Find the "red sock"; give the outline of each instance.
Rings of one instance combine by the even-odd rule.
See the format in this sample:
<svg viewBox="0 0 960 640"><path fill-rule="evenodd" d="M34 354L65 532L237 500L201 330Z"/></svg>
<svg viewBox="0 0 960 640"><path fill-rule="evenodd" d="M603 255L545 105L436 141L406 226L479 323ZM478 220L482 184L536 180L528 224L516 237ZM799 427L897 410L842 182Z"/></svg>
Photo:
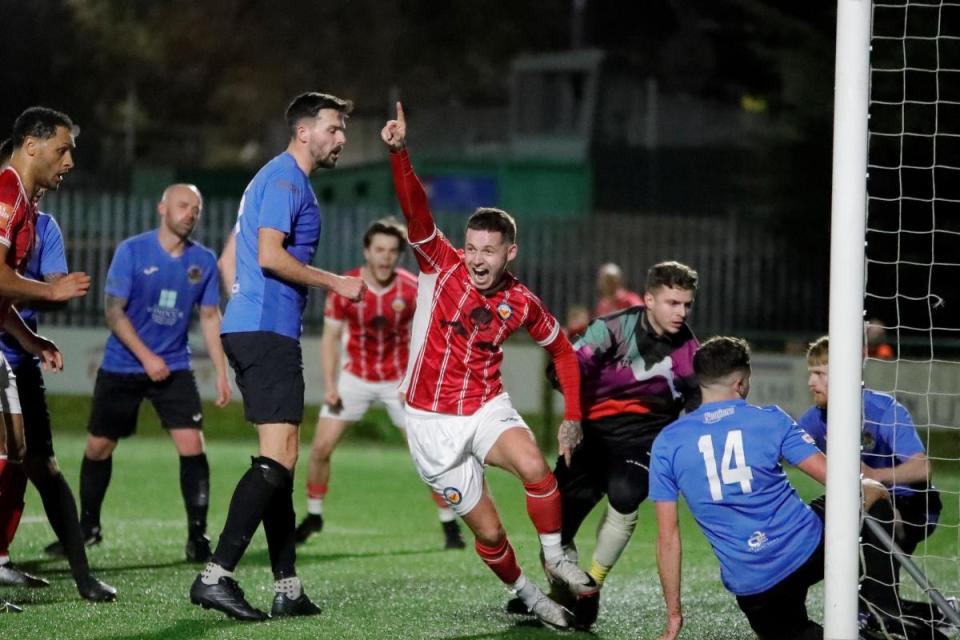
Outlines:
<svg viewBox="0 0 960 640"><path fill-rule="evenodd" d="M486 547L478 539L475 543L476 552L498 577L503 582L508 585L513 585L521 575L521 570L517 562L514 550L505 536L501 543L494 547Z"/></svg>
<svg viewBox="0 0 960 640"><path fill-rule="evenodd" d="M557 533L561 530L562 522L562 514L561 499L556 478L553 473L548 471L547 475L541 480L534 483L524 484L528 514L539 534Z"/></svg>
<svg viewBox="0 0 960 640"><path fill-rule="evenodd" d="M309 481L306 486L307 488L307 497L311 499L322 499L326 496L328 489L328 484L310 483Z"/></svg>
<svg viewBox="0 0 960 640"><path fill-rule="evenodd" d="M438 508L443 509L449 509L450 507L446 500L442 495L435 492L431 489L430 492L431 497Z"/></svg>
<svg viewBox="0 0 960 640"><path fill-rule="evenodd" d="M0 553L6 553L16 534L24 508L24 498L27 482L27 478L22 465L18 463L12 464L6 463L0 473Z"/></svg>

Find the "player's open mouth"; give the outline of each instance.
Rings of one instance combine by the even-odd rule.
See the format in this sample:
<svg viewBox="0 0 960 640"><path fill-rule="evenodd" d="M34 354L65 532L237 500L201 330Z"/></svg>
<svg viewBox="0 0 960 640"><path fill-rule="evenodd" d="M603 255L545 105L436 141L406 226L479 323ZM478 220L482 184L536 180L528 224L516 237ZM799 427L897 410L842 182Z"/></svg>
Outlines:
<svg viewBox="0 0 960 640"><path fill-rule="evenodd" d="M480 269L474 268L473 271L474 276L479 279L485 278L489 273L489 269Z"/></svg>

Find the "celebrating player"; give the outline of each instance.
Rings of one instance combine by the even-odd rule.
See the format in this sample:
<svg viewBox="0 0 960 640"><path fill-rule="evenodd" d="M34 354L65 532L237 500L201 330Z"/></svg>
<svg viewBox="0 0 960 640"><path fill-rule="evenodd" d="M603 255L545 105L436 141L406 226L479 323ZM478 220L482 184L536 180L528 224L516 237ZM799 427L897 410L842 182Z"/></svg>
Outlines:
<svg viewBox="0 0 960 640"><path fill-rule="evenodd" d="M204 448L201 401L191 366L187 337L193 308L199 306L201 330L216 373L217 406L226 406L231 395L220 337L219 282L215 255L207 248L189 239L202 212L202 196L194 185L175 183L166 188L157 206L160 219L159 228L127 239L116 248L107 276L105 318L110 332L96 380L88 429L89 433L81 467L81 524L86 545L98 544L102 541L101 508L111 478L113 453L120 439L135 434L139 407L145 397L152 402L180 457L180 483L188 520L186 556L189 561L204 562L210 555L209 539L205 536L209 493L209 468ZM57 542L46 549L53 556L64 552Z"/></svg>
<svg viewBox="0 0 960 640"><path fill-rule="evenodd" d="M302 543L323 527L323 502L329 484L331 455L348 425L361 418L373 402L382 402L395 426L404 429L404 413L398 389L409 354L410 326L415 310L417 285L415 276L396 266L407 244L405 228L394 220L373 221L364 234L363 241L365 264L348 272L350 276L361 277L366 284L366 295L360 303L354 303L334 293L327 295L321 350L321 358L324 376L325 401L317 424L309 461L307 482L308 514L297 528L297 542ZM464 548L464 542L454 514L442 497L430 490L438 508L447 548ZM339 349L343 336L346 328L346 362L339 368Z"/></svg>
<svg viewBox="0 0 960 640"><path fill-rule="evenodd" d="M59 467L53 451L51 426L40 362L38 358L26 352L20 344L7 333L0 336L0 349L15 375L24 424L26 448L25 471L39 493L52 528L69 549L68 558L73 576L81 596L92 601L107 601L115 599L116 590L92 576L86 556L74 497ZM36 218L36 245L24 272L24 277L50 283L66 275L67 271L62 234L55 218L41 211ZM47 586L47 581L30 575L9 563L0 564L0 586ZM25 324L36 333L38 321L38 311L61 309L66 303L21 302L18 310ZM12 141L6 140L0 146L0 168L5 166L12 152ZM7 539L12 539L13 533L8 530Z"/></svg>
<svg viewBox="0 0 960 640"><path fill-rule="evenodd" d="M405 392L408 443L420 476L449 503L476 535L476 550L482 559L546 625L557 628L570 627L570 613L545 596L521 571L484 480L483 464L498 466L519 477L526 491L528 513L540 536L546 572L581 595L597 589L593 580L565 558L560 544L561 506L557 483L525 422L513 407L501 383L502 343L522 326L552 355L566 402L565 417L558 434L560 454L569 457L580 440L579 372L575 354L555 319L526 287L505 269L518 252L514 219L500 209L480 208L468 219L464 250L457 250L435 226L423 188L414 172L405 146L406 124L401 104L397 104L397 119L388 121L380 134L390 152L395 191L408 224L409 238L421 270L410 357L401 389Z"/></svg>
<svg viewBox="0 0 960 640"><path fill-rule="evenodd" d="M258 172L244 192L236 226L233 291L223 322L223 342L243 398L246 419L257 426L260 454L237 484L215 554L189 590L191 602L243 620L264 620L268 615L250 605L232 574L262 520L275 581L272 616L319 615L321 609L306 596L295 570L295 516L292 497L294 471L298 455L299 428L304 410L304 385L300 339L302 315L309 287L324 287L350 300L361 300L365 286L361 278L341 276L309 266L320 237L320 210L308 177L319 168L334 168L346 142L345 121L353 106L349 101L313 91L296 97L285 112L291 138L285 152L275 157Z"/></svg>
<svg viewBox="0 0 960 640"><path fill-rule="evenodd" d="M650 499L654 500L658 525L657 556L660 579L667 610L667 627L660 640L671 640L679 634L683 621L680 593L681 549L677 502L681 493L720 561L722 583L732 593L760 640L821 639L823 628L808 618L805 601L808 588L823 579L824 524L824 501L821 497L808 506L800 499L780 464L783 458L823 485L826 477L826 459L809 436L779 407L756 407L745 402L750 386L750 351L747 342L738 338L716 337L706 341L694 357L693 364L703 398L699 408L666 427L654 441L650 471ZM887 492L879 483L864 479L864 511L881 522L893 514ZM866 526L861 533L866 544L877 544ZM864 565L868 576L877 575L868 557Z"/></svg>
<svg viewBox="0 0 960 640"><path fill-rule="evenodd" d="M574 601L577 627L588 628L597 618L600 587L625 548L637 524L638 507L647 496L651 444L662 429L680 415L682 408L692 409L699 398L692 362L699 344L686 323L697 288L698 272L678 262L661 262L648 269L642 306L635 306L594 320L574 345L580 365L583 410L586 416L583 426L583 441L568 464L560 457L555 469L563 504L562 543L570 561L578 561L574 539L584 519L605 494L609 503L598 531L589 575L597 582L598 591ZM550 595L564 602L570 600L557 584ZM508 604L508 611L519 612L518 602Z"/></svg>
<svg viewBox="0 0 960 640"><path fill-rule="evenodd" d="M879 482L888 488L898 513L897 526L892 522L887 523L903 551L909 555L936 527L942 507L940 492L930 484L931 466L909 411L891 396L864 388L861 460L862 476ZM901 601L898 610L885 609L883 603L896 602L891 590L895 593L899 582L900 563L889 561L889 554L883 549L864 545L862 553L879 555L878 562L893 569L892 576L873 580L864 580L861 586L861 608L869 626L879 627L889 617L910 616L929 621L934 616L928 603ZM823 336L809 345L807 353L808 383L815 404L798 419L799 425L812 436L821 450L826 452L828 409L829 337Z"/></svg>
<svg viewBox="0 0 960 640"><path fill-rule="evenodd" d="M25 324L13 305L14 300L25 301L63 302L86 294L91 279L84 273L70 273L50 283L33 280L22 276L32 253L36 236L37 202L43 190L58 189L64 177L74 166L72 155L75 144L72 121L65 114L43 107L30 107L20 114L14 123L12 134L12 153L8 165L0 173L0 321L3 331L17 340L26 352L39 358L43 367L59 371L63 364L62 355L52 342L39 336ZM0 557L9 562L7 551L21 517L27 477L23 468L26 445L17 381L6 359L0 358L2 421L0 425ZM16 607L0 600L0 611L18 611Z"/></svg>

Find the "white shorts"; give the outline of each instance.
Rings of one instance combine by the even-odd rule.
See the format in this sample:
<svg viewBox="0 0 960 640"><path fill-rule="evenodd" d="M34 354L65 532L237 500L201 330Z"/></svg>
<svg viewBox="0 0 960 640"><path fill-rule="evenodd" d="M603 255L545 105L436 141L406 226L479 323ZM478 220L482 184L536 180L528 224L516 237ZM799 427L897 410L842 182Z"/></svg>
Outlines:
<svg viewBox="0 0 960 640"><path fill-rule="evenodd" d="M509 429L517 427L525 429L532 441L535 437L518 412L513 408L508 394L503 393L485 404L471 416L448 415L406 407L408 445L416 468L422 479L437 493L441 494L460 517L470 512L481 498L484 481L484 459L502 433Z"/></svg>
<svg viewBox="0 0 960 640"><path fill-rule="evenodd" d="M320 417L352 422L361 419L373 403L378 402L385 407L394 425L400 428L404 428L405 416L402 404L400 400L399 380L380 382L374 382L366 381L345 371L341 371L338 383L338 393L340 397L342 406L337 410L333 410L325 402L321 409Z"/></svg>
<svg viewBox="0 0 960 640"><path fill-rule="evenodd" d="M19 397L16 378L9 364L0 351L0 412L7 414L21 414L22 412Z"/></svg>

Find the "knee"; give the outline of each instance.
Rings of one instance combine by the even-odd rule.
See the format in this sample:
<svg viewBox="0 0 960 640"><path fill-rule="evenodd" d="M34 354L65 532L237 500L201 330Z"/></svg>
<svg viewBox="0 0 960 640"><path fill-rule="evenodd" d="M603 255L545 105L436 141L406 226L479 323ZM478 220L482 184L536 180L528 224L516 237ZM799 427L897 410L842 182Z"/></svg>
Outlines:
<svg viewBox="0 0 960 640"><path fill-rule="evenodd" d="M500 545L506 537L506 533L501 524L498 522L479 526L473 530L476 540L476 542L486 547L496 547Z"/></svg>
<svg viewBox="0 0 960 640"><path fill-rule="evenodd" d="M321 440L313 444L310 453L310 460L315 463L323 463L328 462L334 449L333 444L325 440Z"/></svg>
<svg viewBox="0 0 960 640"><path fill-rule="evenodd" d="M517 474L524 484L531 484L543 481L551 472L545 460L538 450L534 451L518 458L515 463Z"/></svg>
<svg viewBox="0 0 960 640"><path fill-rule="evenodd" d="M102 461L110 458L117 445L117 441L101 437L89 437L84 455L88 459L94 461Z"/></svg>
<svg viewBox="0 0 960 640"><path fill-rule="evenodd" d="M36 485L41 484L45 479L54 478L61 473L55 457L33 457L28 454L25 460L25 470L29 479Z"/></svg>
<svg viewBox="0 0 960 640"><path fill-rule="evenodd" d="M608 502L613 509L622 514L627 514L636 512L640 504L647 496L647 490L646 486L635 483L621 482L613 482L608 489Z"/></svg>
<svg viewBox="0 0 960 640"><path fill-rule="evenodd" d="M293 475L291 470L287 467L283 461L264 456L260 456L252 459L252 466L259 471L262 478L270 485L278 489L283 489L288 488L292 490L293 484Z"/></svg>

